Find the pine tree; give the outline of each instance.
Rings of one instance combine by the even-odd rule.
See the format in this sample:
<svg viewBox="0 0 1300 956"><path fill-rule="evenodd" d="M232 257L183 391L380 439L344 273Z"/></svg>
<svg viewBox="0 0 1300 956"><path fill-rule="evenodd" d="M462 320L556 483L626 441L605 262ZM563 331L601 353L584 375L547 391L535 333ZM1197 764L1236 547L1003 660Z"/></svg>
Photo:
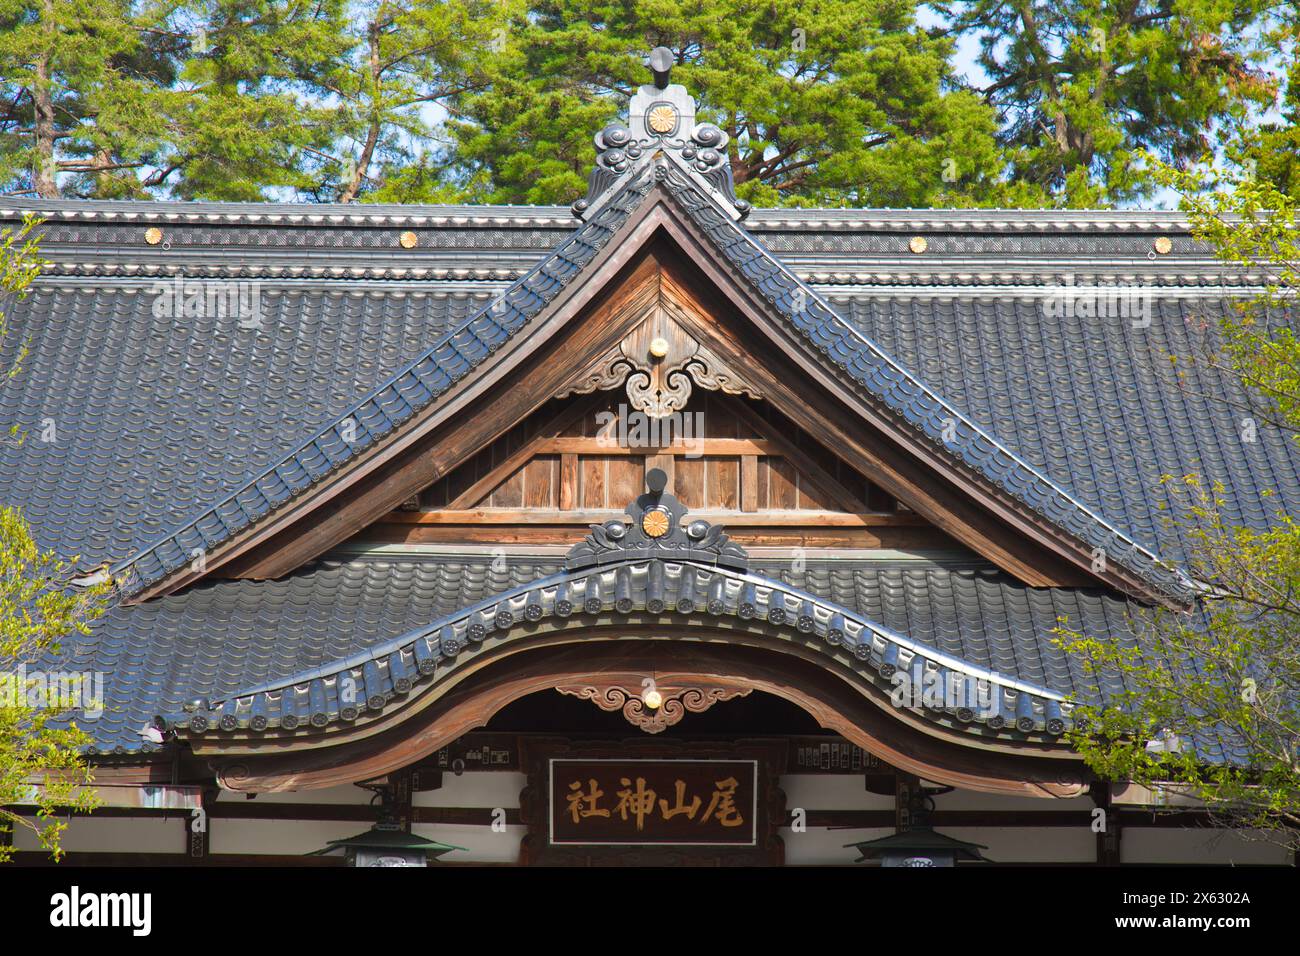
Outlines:
<svg viewBox="0 0 1300 956"><path fill-rule="evenodd" d="M739 195L759 205L923 205L971 200L999 188L994 114L970 93L949 90L951 42L930 37L916 25L913 5L882 0L796 0L784 3L678 0L638 3L609 0L549 0L530 4L484 67L490 84L453 97L452 131L457 167L472 198L498 202L565 203L582 194L593 157L592 136L623 110L627 99L648 77L642 58L653 46L668 46L679 60L672 77L699 98L703 117L726 130Z"/></svg>
<svg viewBox="0 0 1300 956"><path fill-rule="evenodd" d="M955 0L933 4L945 21L945 34L977 39L982 51L977 62L992 80L982 93L1004 120L999 140L1006 145L1013 178L1055 197L1060 204L1081 207L1107 205L1149 198L1156 186L1150 166L1139 159L1144 149L1177 166L1198 159L1210 149L1220 128L1245 121L1253 109L1270 102L1273 82L1265 66L1270 47L1262 24L1275 4L1268 0L1051 0Z"/></svg>

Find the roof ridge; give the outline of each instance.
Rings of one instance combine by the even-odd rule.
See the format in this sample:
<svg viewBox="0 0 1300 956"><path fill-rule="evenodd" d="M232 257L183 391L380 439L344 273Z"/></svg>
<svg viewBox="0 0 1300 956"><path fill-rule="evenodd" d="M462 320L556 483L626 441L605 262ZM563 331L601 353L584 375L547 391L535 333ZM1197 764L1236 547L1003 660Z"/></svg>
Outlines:
<svg viewBox="0 0 1300 956"><path fill-rule="evenodd" d="M273 222L315 224L372 222L420 224L454 220L500 222L568 224L573 212L566 206L490 204L416 204L232 202L192 200L122 200L34 199L7 197L0 199L0 218L16 218L32 213L87 220L144 221L155 219L182 222ZM1054 226L1077 230L1111 227L1126 229L1159 228L1187 231L1190 226L1185 214L1178 210L1146 209L1084 210L1043 208L1031 209L903 208L894 207L754 207L750 213L750 225L765 229L862 224L876 228L949 227L962 224L1017 225L1039 229Z"/></svg>
<svg viewBox="0 0 1300 956"><path fill-rule="evenodd" d="M530 271L333 420L247 483L110 569L133 594L191 562L293 498L426 407L514 336L591 260L657 184L662 185L719 250L796 331L878 401L954 460L1024 505L1058 529L1093 548L1099 561L1113 560L1161 592L1186 603L1196 588L1184 573L1072 495L962 413L843 318L823 298L766 249L675 162L664 156L655 163L637 165L607 196L594 213Z"/></svg>

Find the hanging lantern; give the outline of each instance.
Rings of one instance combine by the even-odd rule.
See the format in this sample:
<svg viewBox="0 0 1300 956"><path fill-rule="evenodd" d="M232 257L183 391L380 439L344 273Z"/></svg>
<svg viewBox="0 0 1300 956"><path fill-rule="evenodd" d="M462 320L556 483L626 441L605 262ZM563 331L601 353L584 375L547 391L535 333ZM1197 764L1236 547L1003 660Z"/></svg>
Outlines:
<svg viewBox="0 0 1300 956"><path fill-rule="evenodd" d="M465 848L425 839L405 831L396 822L380 822L366 832L350 837L329 842L328 846L307 855L332 856L345 856L347 866L364 867L423 867L447 853Z"/></svg>
<svg viewBox="0 0 1300 956"><path fill-rule="evenodd" d="M959 859L965 862L991 862L978 851L987 848L982 845L964 842L939 833L927 826L916 826L880 839L844 845L854 847L862 854L855 862L878 859L881 867L953 867Z"/></svg>

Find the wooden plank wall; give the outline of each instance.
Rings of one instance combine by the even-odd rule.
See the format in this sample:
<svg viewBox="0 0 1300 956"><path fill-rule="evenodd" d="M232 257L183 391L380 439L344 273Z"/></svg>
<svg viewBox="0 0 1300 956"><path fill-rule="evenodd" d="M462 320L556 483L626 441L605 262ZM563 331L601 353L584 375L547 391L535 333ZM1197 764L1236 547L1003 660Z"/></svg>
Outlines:
<svg viewBox="0 0 1300 956"><path fill-rule="evenodd" d="M701 421L708 454L681 448L672 451L673 491L692 510L847 510L785 454L778 454L759 429L736 413L742 399L698 392L686 410L691 427ZM462 504L467 508L619 509L642 491L647 459L658 456L657 447L639 455L636 448L600 449L601 412L618 413L618 393L613 393L566 425L540 452L530 457L483 494ZM565 405L545 410L513 428L466 464L419 495L422 510L450 508L467 490L507 462L541 434L547 421L563 413ZM862 512L891 512L898 508L893 500L776 413L767 408L750 412L750 419L771 420L770 431L783 434L806 460L843 486Z"/></svg>
<svg viewBox="0 0 1300 956"><path fill-rule="evenodd" d="M719 393L697 392L674 427L685 430L687 442L648 447L631 437L609 428L610 416L627 415L627 397L616 391L553 401L426 490L404 509L393 512L355 537L356 543L462 543L527 544L570 543L585 534L588 526L617 514L644 490L645 472L658 466L669 473L671 489L693 513L724 524L742 546L958 549L955 541L888 495L765 403ZM666 441L675 433L669 427L655 436Z"/></svg>

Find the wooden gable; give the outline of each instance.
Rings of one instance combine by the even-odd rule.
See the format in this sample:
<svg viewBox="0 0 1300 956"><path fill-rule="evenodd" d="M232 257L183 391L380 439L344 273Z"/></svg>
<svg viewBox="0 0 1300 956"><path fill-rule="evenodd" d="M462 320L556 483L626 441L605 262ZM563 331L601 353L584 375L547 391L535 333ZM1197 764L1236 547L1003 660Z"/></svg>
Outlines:
<svg viewBox="0 0 1300 956"><path fill-rule="evenodd" d="M669 475L672 492L695 514L726 525L734 538L747 545L877 548L958 548L959 544L848 465L770 405L739 395L706 392L694 394L679 414L659 420L636 416L624 391L614 390L557 400L509 430L477 455L356 536L356 543L571 543L591 525L615 516L644 489L646 471L658 467Z"/></svg>
<svg viewBox="0 0 1300 956"><path fill-rule="evenodd" d="M770 295L732 267L663 188L655 185L597 254L528 325L503 343L484 363L378 443L353 458L306 491L212 549L202 569L184 568L134 594L132 601L167 593L206 575L277 578L376 525L416 524L420 535L437 536L438 517L388 519L394 512L464 469L442 499L460 511L481 512L477 525L488 528L492 511L512 499L537 508L565 489L564 469L579 466L578 452L555 446L543 456L529 454L469 498L462 497L526 441L539 413L557 415L560 400L611 391L638 374L654 400L671 400L677 383L670 374L687 368L699 394L742 398L731 407L788 420L765 440L798 440L800 430L880 491L910 509L888 518L838 519L864 526L913 521L916 516L1030 586L1076 586L1100 582L1164 603L1168 596L1118 560L1097 566L1092 547L1051 519L1028 508L1007 488L974 473L911 428L894 410L865 398L821 355L793 334L770 309ZM800 513L801 488L817 486L808 468L815 456L763 454L764 448L736 448L735 465L719 460L702 466L687 464L682 475L687 500L697 494L708 508L711 487L738 499L740 517L727 522L739 532L764 486L769 512ZM637 464L591 460L568 485L574 518L582 517L582 502L610 504L612 489L631 490ZM664 357L646 356L647 336L664 337L671 347ZM770 458L766 486L744 459ZM518 538L543 535L546 524L530 519ZM736 467L735 492L723 492L722 475ZM770 530L771 536L807 544L809 536ZM582 520L553 526L580 531L589 523ZM772 502L786 503L793 490L795 508L772 508ZM591 438L558 431L552 438ZM839 515L869 514L844 506ZM619 368L630 357L634 369Z"/></svg>

